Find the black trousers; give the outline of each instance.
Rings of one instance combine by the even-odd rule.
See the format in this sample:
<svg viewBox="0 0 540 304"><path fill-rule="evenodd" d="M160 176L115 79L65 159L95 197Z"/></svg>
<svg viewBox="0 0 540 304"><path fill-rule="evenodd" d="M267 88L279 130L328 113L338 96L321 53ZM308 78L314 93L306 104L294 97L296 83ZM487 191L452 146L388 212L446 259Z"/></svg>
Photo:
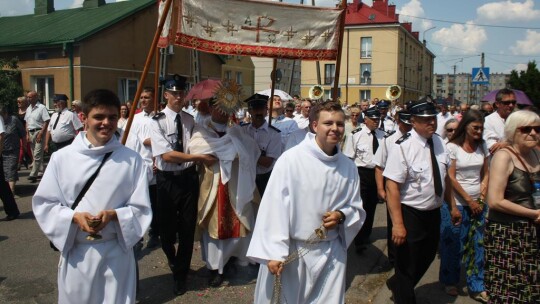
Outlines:
<svg viewBox="0 0 540 304"><path fill-rule="evenodd" d="M191 168L185 169L182 175L173 176L167 172L158 171L157 176L158 206L158 212L160 224L160 235L162 248L172 269L175 280L185 280L190 268L193 249L194 237L197 215L197 204L199 193L198 175L194 165ZM178 239L178 249L175 249L175 243Z"/></svg>
<svg viewBox="0 0 540 304"><path fill-rule="evenodd" d="M270 171L270 172L262 174L257 174L256 177L256 185L258 190L261 197L261 199L263 195L269 180L272 171Z"/></svg>
<svg viewBox="0 0 540 304"><path fill-rule="evenodd" d="M404 244L395 247L395 274L389 279L388 283L394 294L395 303L414 304L416 301L414 289L431 264L435 257L438 246L440 234L440 208L427 211L422 211L402 204L402 214L405 227L407 231L406 240Z"/></svg>
<svg viewBox="0 0 540 304"><path fill-rule="evenodd" d="M9 186L9 184L5 179L3 168L3 159L0 153L0 199L2 200L5 213L9 216L16 216L20 214L20 212L18 208L13 194Z"/></svg>
<svg viewBox="0 0 540 304"><path fill-rule="evenodd" d="M358 171L360 178L360 193L364 209L366 213L366 219L361 229L355 238L355 246L362 246L369 243L369 239L372 232L373 227L376 208L378 203L378 199L377 188L375 177L375 170L373 169L358 167Z"/></svg>
<svg viewBox="0 0 540 304"><path fill-rule="evenodd" d="M54 143L56 147L56 150L59 150L71 144L74 140L74 138L71 139L63 142L55 143Z"/></svg>
<svg viewBox="0 0 540 304"><path fill-rule="evenodd" d="M152 212L154 215L150 226L149 235L152 236L159 236L159 218L157 204L157 185L149 185L149 193L151 205Z"/></svg>

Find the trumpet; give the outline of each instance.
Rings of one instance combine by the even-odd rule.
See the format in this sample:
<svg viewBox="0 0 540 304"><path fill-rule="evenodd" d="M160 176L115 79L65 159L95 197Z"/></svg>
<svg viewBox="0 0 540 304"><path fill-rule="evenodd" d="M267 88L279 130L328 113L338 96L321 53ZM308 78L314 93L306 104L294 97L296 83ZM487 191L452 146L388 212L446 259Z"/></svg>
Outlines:
<svg viewBox="0 0 540 304"><path fill-rule="evenodd" d="M394 100L398 99L401 95L402 90L400 86L398 85L392 85L388 87L386 91L386 98L390 100Z"/></svg>
<svg viewBox="0 0 540 304"><path fill-rule="evenodd" d="M322 98L324 95L324 89L322 86L318 85L315 85L311 87L309 91L309 98L313 100L317 100Z"/></svg>

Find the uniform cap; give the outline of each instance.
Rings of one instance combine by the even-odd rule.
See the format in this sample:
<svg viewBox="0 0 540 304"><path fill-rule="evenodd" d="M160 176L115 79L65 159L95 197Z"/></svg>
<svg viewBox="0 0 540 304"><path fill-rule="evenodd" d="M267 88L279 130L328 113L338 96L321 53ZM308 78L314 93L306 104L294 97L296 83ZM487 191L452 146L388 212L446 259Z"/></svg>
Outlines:
<svg viewBox="0 0 540 304"><path fill-rule="evenodd" d="M172 79L167 80L165 83L165 90L175 92L180 91L184 91L186 88L186 84L187 78L179 75L175 74Z"/></svg>
<svg viewBox="0 0 540 304"><path fill-rule="evenodd" d="M411 115L416 116L428 117L435 116L437 115L437 111L434 103L423 98L423 99L420 100L413 103L408 109Z"/></svg>
<svg viewBox="0 0 540 304"><path fill-rule="evenodd" d="M385 100L381 100L378 104L377 102L377 108L380 109L385 109L389 108L390 104L390 102Z"/></svg>
<svg viewBox="0 0 540 304"><path fill-rule="evenodd" d="M366 115L364 116L373 119L380 119L381 115L381 114L378 108L376 107L372 107L362 112Z"/></svg>
<svg viewBox="0 0 540 304"><path fill-rule="evenodd" d="M249 108L254 109L259 108L266 107L269 99L269 97L265 95L259 94L255 94L243 101L246 103L247 103Z"/></svg>
<svg viewBox="0 0 540 304"><path fill-rule="evenodd" d="M67 95L63 94L55 94L53 98L54 103L55 102L60 101L68 101L68 99Z"/></svg>
<svg viewBox="0 0 540 304"><path fill-rule="evenodd" d="M398 119L402 122L406 124L411 125L410 118L411 118L411 114L408 112L404 110L402 110L397 112L398 116Z"/></svg>

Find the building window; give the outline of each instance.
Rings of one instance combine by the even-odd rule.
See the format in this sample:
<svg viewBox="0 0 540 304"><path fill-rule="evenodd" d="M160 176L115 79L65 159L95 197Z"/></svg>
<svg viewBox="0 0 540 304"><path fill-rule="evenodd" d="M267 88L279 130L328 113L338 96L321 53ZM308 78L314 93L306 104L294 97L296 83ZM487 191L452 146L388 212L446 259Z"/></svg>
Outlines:
<svg viewBox="0 0 540 304"><path fill-rule="evenodd" d="M119 81L118 96L121 102L133 101L134 100L138 84L138 80L136 79L121 78Z"/></svg>
<svg viewBox="0 0 540 304"><path fill-rule="evenodd" d="M325 75L324 84L328 85L333 84L335 75L335 64L325 64Z"/></svg>
<svg viewBox="0 0 540 304"><path fill-rule="evenodd" d="M44 60L48 59L48 53L44 51L39 51L41 52L35 52L35 60Z"/></svg>
<svg viewBox="0 0 540 304"><path fill-rule="evenodd" d="M242 74L242 72L236 72L236 80L237 84L241 84L239 85L243 84L242 77L243 79Z"/></svg>
<svg viewBox="0 0 540 304"><path fill-rule="evenodd" d="M360 90L360 96L361 100L370 100L371 98L371 90Z"/></svg>
<svg viewBox="0 0 540 304"><path fill-rule="evenodd" d="M232 80L232 71L225 71L225 79L230 80Z"/></svg>
<svg viewBox="0 0 540 304"><path fill-rule="evenodd" d="M370 84L371 82L371 63L361 63L360 66L360 74L361 84Z"/></svg>
<svg viewBox="0 0 540 304"><path fill-rule="evenodd" d="M372 37L362 37L361 40L361 58L371 58L372 56Z"/></svg>
<svg viewBox="0 0 540 304"><path fill-rule="evenodd" d="M54 76L40 76L38 77L31 77L33 84L34 89L37 93L42 102L47 108L52 109L54 108L53 101L53 97L55 93L54 86Z"/></svg>

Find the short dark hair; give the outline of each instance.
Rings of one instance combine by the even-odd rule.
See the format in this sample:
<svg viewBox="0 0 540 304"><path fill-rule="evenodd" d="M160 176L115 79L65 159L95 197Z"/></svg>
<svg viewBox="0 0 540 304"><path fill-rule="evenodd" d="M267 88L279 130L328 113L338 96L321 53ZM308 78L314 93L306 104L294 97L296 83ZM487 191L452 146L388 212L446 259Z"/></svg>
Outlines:
<svg viewBox="0 0 540 304"><path fill-rule="evenodd" d="M514 95L515 97L515 95L514 91L510 89L505 88L500 90L499 90L496 95L496 102L498 102L502 101L503 96Z"/></svg>
<svg viewBox="0 0 540 304"><path fill-rule="evenodd" d="M98 89L90 92L85 96L81 104L82 112L87 116L93 108L102 106L109 107L113 107L117 109L118 113L120 112L120 107L121 103L117 95L113 92L109 90L105 89Z"/></svg>
<svg viewBox="0 0 540 304"><path fill-rule="evenodd" d="M314 107L312 109L314 110L312 112L314 120L318 120L320 116L320 112L322 111L333 112L340 112L344 114L344 112L342 108L338 103L331 101L327 101L320 104L318 104ZM311 119L311 114L310 117Z"/></svg>
<svg viewBox="0 0 540 304"><path fill-rule="evenodd" d="M295 104L291 102L287 102L289 103L286 103L285 108L294 108L295 106Z"/></svg>
<svg viewBox="0 0 540 304"><path fill-rule="evenodd" d="M155 95L155 91L154 87L147 86L143 88L142 92L148 92L152 94L153 95Z"/></svg>

